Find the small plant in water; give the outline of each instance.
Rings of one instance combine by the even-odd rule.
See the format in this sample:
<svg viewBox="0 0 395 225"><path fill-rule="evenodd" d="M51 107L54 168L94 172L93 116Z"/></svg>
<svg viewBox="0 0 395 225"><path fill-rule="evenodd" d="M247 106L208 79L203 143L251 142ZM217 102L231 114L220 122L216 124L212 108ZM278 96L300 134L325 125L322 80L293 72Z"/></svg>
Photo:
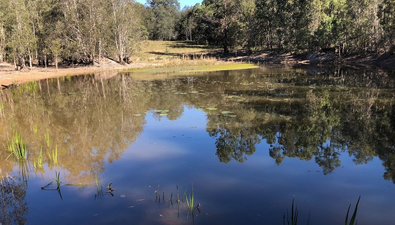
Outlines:
<svg viewBox="0 0 395 225"><path fill-rule="evenodd" d="M361 196L359 196L357 203L355 207L354 212L349 222L348 221L349 214L351 206L351 204L349 205L346 216L345 221L345 225L352 225L356 224L356 217L358 209L358 207Z"/></svg>
<svg viewBox="0 0 395 225"><path fill-rule="evenodd" d="M186 190L184 194L186 201L186 205L187 203L188 210L193 211L194 207L194 199L193 184L192 185L191 190L191 194L189 195L188 196L186 192L187 192Z"/></svg>
<svg viewBox="0 0 395 225"><path fill-rule="evenodd" d="M5 106L4 102L0 102L0 116L4 116L4 112Z"/></svg>
<svg viewBox="0 0 395 225"><path fill-rule="evenodd" d="M62 182L60 180L60 172L55 171L55 180L52 181L43 187L41 187L42 190L53 191L57 191L61 199L62 200L63 200L60 187ZM56 188L47 188L52 184L54 184L52 183L56 183Z"/></svg>
<svg viewBox="0 0 395 225"><path fill-rule="evenodd" d="M16 132L15 132L8 145L8 150L11 151L10 157L12 155L13 155L19 160L25 160L27 157L26 145L23 140L20 134Z"/></svg>
<svg viewBox="0 0 395 225"><path fill-rule="evenodd" d="M35 124L33 126L33 131L36 136L38 132L38 126L39 125Z"/></svg>
<svg viewBox="0 0 395 225"><path fill-rule="evenodd" d="M40 152L38 157L36 162L35 160L34 163L34 168L39 169L43 168L42 163L42 158L43 160L42 153L42 148L40 148Z"/></svg>
<svg viewBox="0 0 395 225"><path fill-rule="evenodd" d="M291 218L289 218L288 210L287 208L287 212L286 215L284 211L283 220L283 224L286 225L284 224L291 225L297 225L298 215L298 210L296 205L295 204L294 200L293 198L291 209ZM287 223L284 222L287 221Z"/></svg>
<svg viewBox="0 0 395 225"><path fill-rule="evenodd" d="M47 131L45 135L45 138L47 146L48 148L50 145L50 141L48 128Z"/></svg>

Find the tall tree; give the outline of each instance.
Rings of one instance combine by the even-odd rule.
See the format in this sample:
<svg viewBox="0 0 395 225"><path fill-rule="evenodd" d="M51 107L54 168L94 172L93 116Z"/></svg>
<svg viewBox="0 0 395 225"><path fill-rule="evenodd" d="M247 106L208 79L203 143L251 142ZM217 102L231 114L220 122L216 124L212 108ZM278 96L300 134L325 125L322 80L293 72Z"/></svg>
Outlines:
<svg viewBox="0 0 395 225"><path fill-rule="evenodd" d="M151 39L158 40L169 40L174 39L176 34L175 32L176 24L178 20L179 16L179 4L178 0L148 0L149 7L151 14L152 31L150 31L151 35Z"/></svg>

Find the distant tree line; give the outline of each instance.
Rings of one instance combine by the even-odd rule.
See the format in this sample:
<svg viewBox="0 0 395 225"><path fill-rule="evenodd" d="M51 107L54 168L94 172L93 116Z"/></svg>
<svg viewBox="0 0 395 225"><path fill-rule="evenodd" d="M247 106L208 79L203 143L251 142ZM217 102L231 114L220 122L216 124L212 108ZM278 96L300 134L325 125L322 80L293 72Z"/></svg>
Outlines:
<svg viewBox="0 0 395 225"><path fill-rule="evenodd" d="M361 55L375 53L382 51L393 52L395 35L395 0L367 0L363 1L357 0L203 0L202 5L197 5L184 9L181 13L180 21L178 26L181 37L187 40L194 40L201 43L207 43L222 46L226 54L230 48L241 47L249 51L266 49L290 52L300 52L313 51L330 48L335 49L340 56L344 55L357 54Z"/></svg>
<svg viewBox="0 0 395 225"><path fill-rule="evenodd" d="M141 41L146 39L157 40L185 40L222 47L225 54L235 49L245 49L249 53L259 50L274 50L284 52L303 53L311 51L330 50L341 56L348 55L362 55L384 53L393 54L395 37L395 0L222 0L203 0L201 4L185 7L181 10L178 0L148 0L145 6L132 0L0 0L0 61L5 60L14 62L16 66L30 65L34 62L45 67L50 60L56 65L60 62L67 64L92 64L102 57L112 58L121 63L127 63Z"/></svg>

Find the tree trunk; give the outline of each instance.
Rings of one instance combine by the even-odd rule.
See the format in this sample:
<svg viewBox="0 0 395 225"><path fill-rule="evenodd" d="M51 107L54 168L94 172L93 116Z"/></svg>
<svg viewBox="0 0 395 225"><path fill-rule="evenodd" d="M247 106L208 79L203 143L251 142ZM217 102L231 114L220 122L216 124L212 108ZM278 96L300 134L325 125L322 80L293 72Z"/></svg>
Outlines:
<svg viewBox="0 0 395 225"><path fill-rule="evenodd" d="M29 66L31 70L32 68L32 56L33 55L29 54Z"/></svg>

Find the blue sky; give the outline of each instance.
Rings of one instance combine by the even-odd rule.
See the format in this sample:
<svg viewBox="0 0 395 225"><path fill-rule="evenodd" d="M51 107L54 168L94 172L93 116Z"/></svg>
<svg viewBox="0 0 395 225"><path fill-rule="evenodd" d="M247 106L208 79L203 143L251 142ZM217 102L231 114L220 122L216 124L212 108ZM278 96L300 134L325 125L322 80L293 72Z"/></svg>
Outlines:
<svg viewBox="0 0 395 225"><path fill-rule="evenodd" d="M196 4L196 3L200 3L203 1L201 0L178 0L180 4L180 9L182 10L184 6L189 5L187 6L192 6ZM146 3L146 0L136 0L136 1L141 3L144 4Z"/></svg>

